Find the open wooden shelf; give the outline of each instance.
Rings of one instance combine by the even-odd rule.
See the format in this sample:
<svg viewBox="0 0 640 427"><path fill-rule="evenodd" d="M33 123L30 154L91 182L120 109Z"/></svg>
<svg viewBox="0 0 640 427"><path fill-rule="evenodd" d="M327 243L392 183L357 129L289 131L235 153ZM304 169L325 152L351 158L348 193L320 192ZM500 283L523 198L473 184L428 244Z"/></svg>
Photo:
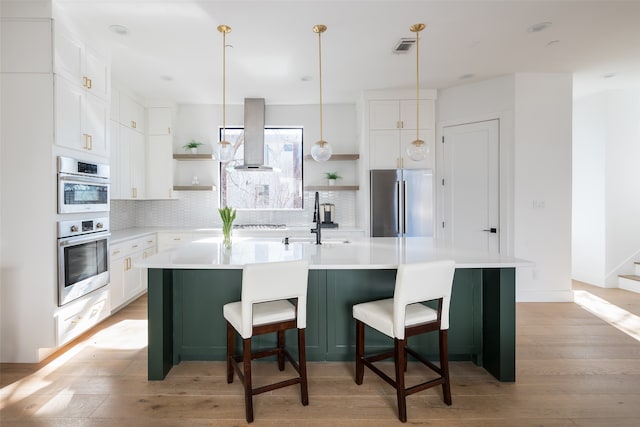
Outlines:
<svg viewBox="0 0 640 427"><path fill-rule="evenodd" d="M334 186L326 185L310 185L304 187L304 191L355 191L359 190L359 185L332 185Z"/></svg>
<svg viewBox="0 0 640 427"><path fill-rule="evenodd" d="M187 186L174 186L173 189L175 191L211 191L215 190L215 187L210 185L209 186L205 185L191 185Z"/></svg>
<svg viewBox="0 0 640 427"><path fill-rule="evenodd" d="M328 161L335 161L354 160L358 160L360 156L358 155L360 154L333 154ZM312 156L310 155L305 155L304 158L306 160L313 160Z"/></svg>
<svg viewBox="0 0 640 427"><path fill-rule="evenodd" d="M214 159L213 154L173 154L173 159L180 160L212 160Z"/></svg>

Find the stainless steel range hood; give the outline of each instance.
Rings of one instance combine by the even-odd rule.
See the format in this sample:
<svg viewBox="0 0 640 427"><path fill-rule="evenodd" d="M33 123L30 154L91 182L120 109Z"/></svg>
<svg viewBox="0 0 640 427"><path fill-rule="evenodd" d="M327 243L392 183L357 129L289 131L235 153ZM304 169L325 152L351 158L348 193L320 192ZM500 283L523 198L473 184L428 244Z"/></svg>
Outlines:
<svg viewBox="0 0 640 427"><path fill-rule="evenodd" d="M265 116L265 102L263 98L245 98L244 103L244 165L234 167L236 170L249 171L272 171L272 168L264 165L264 138Z"/></svg>

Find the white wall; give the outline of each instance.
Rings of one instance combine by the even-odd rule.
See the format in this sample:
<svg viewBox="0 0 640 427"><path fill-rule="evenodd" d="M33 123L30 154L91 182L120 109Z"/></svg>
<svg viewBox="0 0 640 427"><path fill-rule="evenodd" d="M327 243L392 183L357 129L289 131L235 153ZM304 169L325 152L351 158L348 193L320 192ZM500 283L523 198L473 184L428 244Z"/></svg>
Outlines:
<svg viewBox="0 0 640 427"><path fill-rule="evenodd" d="M640 180L640 169L637 165L640 157L640 89L624 91L609 91L581 99L575 102L574 139L574 150L576 154L574 161L574 225L573 248L574 252L573 275L575 279L603 287L617 287L617 274L633 274L633 261L640 261L640 201L638 187Z"/></svg>
<svg viewBox="0 0 640 427"><path fill-rule="evenodd" d="M598 94L574 103L573 130L573 203L572 234L572 275L574 279L595 285L604 286L605 269L606 227L605 229L606 207L605 178L606 134L605 94Z"/></svg>
<svg viewBox="0 0 640 427"><path fill-rule="evenodd" d="M501 252L535 262L535 268L520 268L517 272L517 301L567 301L572 299L570 271L571 265L571 93L572 81L570 75L544 74L517 74L442 90L438 96L438 140L444 126L498 118L500 122L500 212ZM533 200L544 203L544 208L533 209Z"/></svg>
<svg viewBox="0 0 640 427"><path fill-rule="evenodd" d="M514 162L514 256L534 261L537 265L532 269L519 269L517 273L517 297L519 301L572 301L571 282L571 198L572 92L572 76L568 74L516 74L514 127L515 131Z"/></svg>
<svg viewBox="0 0 640 427"><path fill-rule="evenodd" d="M51 57L51 2L36 2L28 4L22 14L18 3L12 1L10 5L3 3L3 19L15 16L10 26L3 27L1 89L1 113L0 220L1 247L0 272L0 339L0 361L5 362L37 362L47 355L55 345L54 317L57 307L56 220L56 175L53 151L53 79ZM22 49L23 55L4 55ZM21 39L15 34L32 35Z"/></svg>

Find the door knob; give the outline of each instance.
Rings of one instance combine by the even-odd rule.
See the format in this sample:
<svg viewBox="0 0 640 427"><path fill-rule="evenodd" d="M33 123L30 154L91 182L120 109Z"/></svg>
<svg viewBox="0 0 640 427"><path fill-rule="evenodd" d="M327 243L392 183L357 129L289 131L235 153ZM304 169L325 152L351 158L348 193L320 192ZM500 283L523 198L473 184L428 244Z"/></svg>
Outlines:
<svg viewBox="0 0 640 427"><path fill-rule="evenodd" d="M484 231L492 233L497 233L497 228L491 228L487 229L481 230Z"/></svg>

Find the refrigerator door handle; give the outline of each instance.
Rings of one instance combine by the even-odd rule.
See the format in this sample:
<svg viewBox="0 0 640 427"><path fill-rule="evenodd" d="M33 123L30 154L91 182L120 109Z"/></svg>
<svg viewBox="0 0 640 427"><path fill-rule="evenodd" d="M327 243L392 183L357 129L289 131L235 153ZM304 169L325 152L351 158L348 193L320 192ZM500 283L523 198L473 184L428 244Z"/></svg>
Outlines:
<svg viewBox="0 0 640 427"><path fill-rule="evenodd" d="M407 181L403 179L403 235L407 233L406 227L407 223Z"/></svg>
<svg viewBox="0 0 640 427"><path fill-rule="evenodd" d="M401 216L400 207L401 192L400 185L400 181L396 181L397 192L396 211L396 235L401 234L402 232L400 222L401 221L400 214Z"/></svg>

